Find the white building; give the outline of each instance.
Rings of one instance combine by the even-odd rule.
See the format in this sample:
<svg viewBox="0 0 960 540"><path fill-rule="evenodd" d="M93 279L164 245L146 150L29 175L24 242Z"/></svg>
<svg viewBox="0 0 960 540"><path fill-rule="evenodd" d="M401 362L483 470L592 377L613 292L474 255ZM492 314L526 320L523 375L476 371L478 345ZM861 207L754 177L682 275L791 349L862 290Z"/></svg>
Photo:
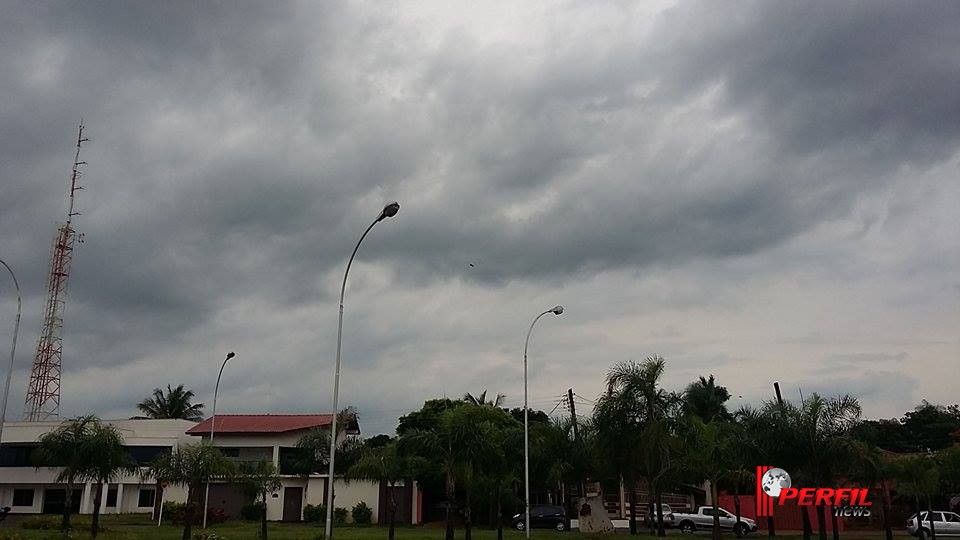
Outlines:
<svg viewBox="0 0 960 540"><path fill-rule="evenodd" d="M5 422L3 432L3 443L0 447L0 506L9 506L12 513L61 513L66 495L65 485L55 482L59 469L34 467L31 456L39 437L61 425L58 421L37 422ZM140 463L147 463L177 445L190 442L191 438L185 432L197 423L184 420L132 420L103 421L120 429L131 457ZM156 495L155 486L149 479L145 481L135 474L120 477L117 482L105 487L101 496L101 509L102 513L152 512ZM73 498L74 509L80 513L92 513L95 487L87 483L76 488ZM165 489L164 500L185 500L185 491L175 486Z"/></svg>
<svg viewBox="0 0 960 540"><path fill-rule="evenodd" d="M300 521L306 504L321 505L326 502L327 474L298 475L292 468L297 440L310 430L330 427L332 415L286 414L217 414L213 442L227 458L238 463L266 460L273 463L281 475L282 487L267 498L267 516L269 520ZM0 506L10 506L12 513L62 513L66 490L64 485L56 482L57 468L35 468L30 455L41 435L58 427L61 422L5 422L0 450ZM130 419L103 422L119 428L131 457L143 465L179 445L195 443L209 439L211 419L199 423L183 420ZM101 509L102 513L151 513L157 494L153 480L134 474L123 476L102 492ZM362 500L371 508L375 524L381 515L380 500L386 500L386 487L375 482L357 481L347 483L337 479L335 487L335 506L350 509ZM249 501L240 491L225 483L212 483L210 490L209 507L224 509L229 516L237 517L241 507ZM393 488L398 504L397 519L398 523L420 523L420 495L415 485ZM74 510L79 513L92 513L95 486L87 483L77 488L73 498ZM186 502L185 488L169 486L162 490L162 501ZM354 420L342 436L359 434L359 427Z"/></svg>

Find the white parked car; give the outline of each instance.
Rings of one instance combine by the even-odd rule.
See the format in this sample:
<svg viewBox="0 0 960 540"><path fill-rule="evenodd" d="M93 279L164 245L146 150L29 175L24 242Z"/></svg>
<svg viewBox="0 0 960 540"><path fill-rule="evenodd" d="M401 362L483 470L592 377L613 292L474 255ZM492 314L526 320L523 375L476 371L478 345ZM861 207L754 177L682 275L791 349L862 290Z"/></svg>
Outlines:
<svg viewBox="0 0 960 540"><path fill-rule="evenodd" d="M671 528L675 526L675 521L673 512L669 504L661 504L661 509L665 529L666 528ZM654 505L653 511L653 515L651 515L649 507L646 507L646 511L643 517L644 521L644 526L649 528L652 524L656 525L657 521L656 508Z"/></svg>
<svg viewBox="0 0 960 540"><path fill-rule="evenodd" d="M699 530L712 530L714 523L714 510L712 506L700 506L695 513L682 513L674 512L673 516L677 527L685 534L691 534ZM738 538L757 531L757 525L754 520L742 517L738 523L735 515L722 508L718 507L720 530L733 531Z"/></svg>
<svg viewBox="0 0 960 540"><path fill-rule="evenodd" d="M960 536L960 517L957 513L944 511L933 511L934 532L937 536L952 537ZM918 524L916 514L912 515L908 520L906 528L908 533L923 540L932 537L929 524L930 518L927 511L922 511L920 514L920 523Z"/></svg>

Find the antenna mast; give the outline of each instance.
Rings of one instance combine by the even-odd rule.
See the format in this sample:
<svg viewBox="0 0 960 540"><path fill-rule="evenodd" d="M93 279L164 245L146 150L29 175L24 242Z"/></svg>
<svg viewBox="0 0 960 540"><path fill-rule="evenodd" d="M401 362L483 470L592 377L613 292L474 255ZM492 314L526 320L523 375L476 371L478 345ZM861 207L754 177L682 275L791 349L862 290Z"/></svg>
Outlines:
<svg viewBox="0 0 960 540"><path fill-rule="evenodd" d="M80 214L74 210L76 192L83 188L77 183L82 175L80 168L87 163L80 160L81 144L90 140L84 136L84 124L80 121L74 162L70 178L69 201L66 222L59 225L52 247L48 280L48 294L44 311L43 327L39 339L26 394L23 419L27 421L40 421L59 417L61 391L62 337L63 318L67 287L75 244L83 242L83 234L78 235L72 225L72 217Z"/></svg>

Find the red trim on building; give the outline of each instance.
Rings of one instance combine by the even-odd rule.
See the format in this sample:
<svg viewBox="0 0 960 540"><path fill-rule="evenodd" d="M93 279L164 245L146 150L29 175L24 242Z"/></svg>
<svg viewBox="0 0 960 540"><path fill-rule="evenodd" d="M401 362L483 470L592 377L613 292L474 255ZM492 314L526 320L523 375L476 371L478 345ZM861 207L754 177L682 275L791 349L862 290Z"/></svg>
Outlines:
<svg viewBox="0 0 960 540"><path fill-rule="evenodd" d="M273 433L281 433L305 430L331 426L333 416L329 414L216 414L215 434ZM211 418L207 418L192 428L186 431L187 434L202 436L210 433L211 425ZM348 426L347 432L352 434L359 433L359 427L355 419Z"/></svg>

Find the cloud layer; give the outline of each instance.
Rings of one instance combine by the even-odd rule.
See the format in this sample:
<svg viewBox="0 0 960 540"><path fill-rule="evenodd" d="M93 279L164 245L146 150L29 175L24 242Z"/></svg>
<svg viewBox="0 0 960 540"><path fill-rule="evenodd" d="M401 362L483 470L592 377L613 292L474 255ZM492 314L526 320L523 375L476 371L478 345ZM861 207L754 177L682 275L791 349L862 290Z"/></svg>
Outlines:
<svg viewBox="0 0 960 540"><path fill-rule="evenodd" d="M869 416L895 415L920 400L950 401L960 368L959 206L960 78L960 6L946 2L926 2L922 9L891 3L596 4L570 1L562 4L284 4L4 5L0 25L0 255L17 269L26 292L25 311L10 410L19 412L39 321L53 222L62 218L74 123L83 116L92 136L77 225L88 241L77 251L65 329L64 412L125 416L154 386L184 382L209 402L222 353L236 349L219 398L225 410L313 411L329 408L339 282L352 245L386 200L400 200L402 212L371 232L351 273L346 310L344 400L360 408L368 432L390 431L395 417L428 397L491 389L518 403L523 396L519 354L528 320L558 302L568 307L562 318L541 321L531 349L534 405L549 409L568 387L593 397L612 362L659 353L668 358L667 386L678 389L697 375L711 373L749 402L768 397L770 384L859 394ZM3 287L0 308L11 314L14 305Z"/></svg>

